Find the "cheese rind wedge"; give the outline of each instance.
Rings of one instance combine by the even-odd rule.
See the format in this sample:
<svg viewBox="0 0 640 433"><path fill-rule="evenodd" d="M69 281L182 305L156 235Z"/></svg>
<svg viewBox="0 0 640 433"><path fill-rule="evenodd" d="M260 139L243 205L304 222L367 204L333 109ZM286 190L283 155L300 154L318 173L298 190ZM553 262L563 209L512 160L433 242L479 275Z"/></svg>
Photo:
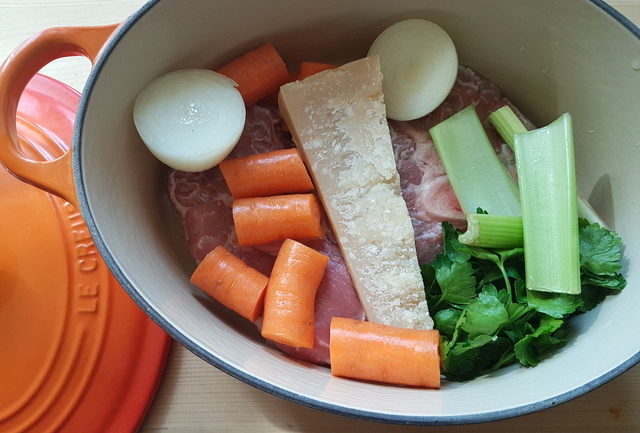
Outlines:
<svg viewBox="0 0 640 433"><path fill-rule="evenodd" d="M424 289L416 254L414 234L407 208L402 196L384 107L381 83L382 79L378 57L374 56L358 60L335 69L321 72L305 79L281 86L279 106L296 144L302 153L334 230L368 320L394 326L419 329L431 329L433 324L428 312Z"/></svg>

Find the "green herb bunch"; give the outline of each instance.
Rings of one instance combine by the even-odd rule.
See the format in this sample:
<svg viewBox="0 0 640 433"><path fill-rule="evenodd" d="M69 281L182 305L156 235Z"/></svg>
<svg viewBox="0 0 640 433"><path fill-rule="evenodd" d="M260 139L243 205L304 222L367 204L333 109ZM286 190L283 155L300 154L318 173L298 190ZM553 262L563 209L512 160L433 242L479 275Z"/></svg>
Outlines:
<svg viewBox="0 0 640 433"><path fill-rule="evenodd" d="M467 380L516 362L526 367L535 366L550 352L567 343L569 336L568 320L574 315L591 310L607 296L618 292L626 286L626 280L620 273L622 266L622 243L618 234L580 218L579 229L582 291L579 295L575 295L528 291L525 287L524 248L498 250L464 245L458 241L459 231L447 223L443 223L444 238L443 251L430 263L421 267L431 314L441 335L442 372L449 380Z"/></svg>

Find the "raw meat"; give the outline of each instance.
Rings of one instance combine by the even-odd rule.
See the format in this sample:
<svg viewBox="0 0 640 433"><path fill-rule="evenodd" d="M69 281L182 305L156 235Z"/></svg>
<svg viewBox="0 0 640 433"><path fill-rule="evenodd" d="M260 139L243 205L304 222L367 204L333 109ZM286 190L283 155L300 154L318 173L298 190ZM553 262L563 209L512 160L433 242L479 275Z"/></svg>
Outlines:
<svg viewBox="0 0 640 433"><path fill-rule="evenodd" d="M213 202L225 202L231 199L227 188L220 171L216 166L212 169L201 172L187 172L171 170L168 177L168 189L171 200L180 216L184 218L187 212L192 208L202 204Z"/></svg>
<svg viewBox="0 0 640 433"><path fill-rule="evenodd" d="M206 171L193 173L173 170L169 173L168 184L168 189L170 197L180 215L184 217L189 209L201 204L213 202L220 202L231 206L232 199L218 166ZM277 111L276 107L253 106L247 110L244 130L238 143L230 155L230 158L240 157L292 147L293 143L283 130L283 121Z"/></svg>
<svg viewBox="0 0 640 433"><path fill-rule="evenodd" d="M233 228L231 207L222 201L213 201L208 203L204 203L190 209L186 214L184 220L184 226L187 240L192 256L199 262L218 245L222 245L232 253L265 275L269 276L275 260L273 256L252 248L239 246Z"/></svg>
<svg viewBox="0 0 640 433"><path fill-rule="evenodd" d="M428 130L432 127L466 107L473 104L498 155L510 172L515 176L513 153L501 140L497 133L490 127L487 118L494 110L509 104L520 117L530 130L533 126L506 98L502 97L499 89L485 77L469 68L460 66L457 80L449 96L435 111L424 117L410 122L402 122L390 121L391 136L404 199L407 204L414 228L419 263L429 263L441 250L441 222L448 221L460 228L465 227L465 218L446 175Z"/></svg>

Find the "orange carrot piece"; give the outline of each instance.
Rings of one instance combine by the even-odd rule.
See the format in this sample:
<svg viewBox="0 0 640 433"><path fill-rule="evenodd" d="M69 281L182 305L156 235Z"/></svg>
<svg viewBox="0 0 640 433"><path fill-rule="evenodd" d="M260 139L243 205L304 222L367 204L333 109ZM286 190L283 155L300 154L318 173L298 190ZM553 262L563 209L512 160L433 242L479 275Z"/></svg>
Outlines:
<svg viewBox="0 0 640 433"><path fill-rule="evenodd" d="M314 186L297 149L282 149L281 150L222 161L219 165L225 180L234 198L258 197L291 193L301 193L314 190Z"/></svg>
<svg viewBox="0 0 640 433"><path fill-rule="evenodd" d="M321 207L316 197L312 194L292 194L266 197L243 198L234 200L232 208L234 224L239 245L246 246L259 245L286 238L303 239L315 239L323 237L323 230L321 222Z"/></svg>
<svg viewBox="0 0 640 433"><path fill-rule="evenodd" d="M302 62L300 65L300 69L296 80L302 80L307 77L315 74L322 71L336 68L335 65L328 64L315 62Z"/></svg>
<svg viewBox="0 0 640 433"><path fill-rule="evenodd" d="M262 313L265 291L269 278L258 271L250 267L223 247L219 245L205 257L195 270L191 278L192 283L227 307L254 322Z"/></svg>
<svg viewBox="0 0 640 433"><path fill-rule="evenodd" d="M290 75L284 62L275 48L272 44L265 44L235 59L226 65L217 69L218 72L235 81L238 85L238 89L246 105L250 106L270 94L278 91L280 86L290 81Z"/></svg>
<svg viewBox="0 0 640 433"><path fill-rule="evenodd" d="M330 359L332 375L396 384L434 388L440 388L440 366L439 347L440 339L438 330L420 330L399 328L381 324L337 317L333 317L330 326Z"/></svg>
<svg viewBox="0 0 640 433"><path fill-rule="evenodd" d="M329 258L322 254L294 240L286 239L278 253L266 291L261 336L272 341L294 347L313 348L314 344L314 309L316 292L323 277Z"/></svg>

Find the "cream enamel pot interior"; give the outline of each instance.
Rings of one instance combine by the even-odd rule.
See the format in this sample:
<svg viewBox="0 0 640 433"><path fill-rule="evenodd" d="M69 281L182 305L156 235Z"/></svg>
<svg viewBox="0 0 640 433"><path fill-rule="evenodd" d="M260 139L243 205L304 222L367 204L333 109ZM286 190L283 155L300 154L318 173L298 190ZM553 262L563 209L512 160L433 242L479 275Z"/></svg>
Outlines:
<svg viewBox="0 0 640 433"><path fill-rule="evenodd" d="M74 201L70 170L72 165L76 196L98 248L123 287L154 320L194 353L226 372L261 389L301 404L340 414L374 420L414 424L452 424L495 420L547 408L592 390L640 361L640 314L640 273L635 265L640 255L640 201L638 168L640 159L640 30L601 1L413 0L334 0L302 1L158 0L149 2L115 31L97 58L84 92L76 124L72 161L52 163L66 173L22 160L11 143L16 130L6 123L0 131L3 163L17 175ZM133 98L151 79L174 69L215 66L263 42L272 41L291 65L303 60L339 62L362 57L377 34L389 24L406 17L422 17L439 23L454 39L461 61L489 77L540 126L567 111L573 114L579 190L626 243L628 287L592 311L574 319L572 343L533 369L513 367L466 383L446 382L441 390L413 389L333 378L326 368L295 361L265 343L252 325L226 311L189 284L188 278L195 265L188 253L178 221L168 200L165 185L166 168L151 156L138 137L132 121ZM43 63L61 55L82 54L95 58L98 46L59 37L49 31L48 48L56 48L49 58L31 47L38 37L17 50L0 72L4 76L27 64L24 52L29 52ZM0 87L3 100L20 94L25 77ZM76 31L104 38L112 28ZM40 65L33 65L22 74L30 76ZM10 113L11 100L4 110Z"/></svg>

